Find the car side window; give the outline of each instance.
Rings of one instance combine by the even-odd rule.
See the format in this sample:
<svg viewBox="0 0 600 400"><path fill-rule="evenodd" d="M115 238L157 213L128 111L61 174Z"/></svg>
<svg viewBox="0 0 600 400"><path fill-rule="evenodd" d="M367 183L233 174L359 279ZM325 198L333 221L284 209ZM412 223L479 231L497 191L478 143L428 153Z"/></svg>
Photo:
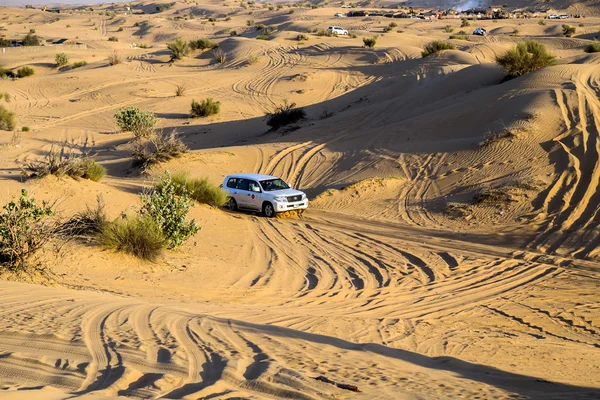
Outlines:
<svg viewBox="0 0 600 400"><path fill-rule="evenodd" d="M261 191L259 186L257 182L253 181L249 181L249 190L253 192L259 192Z"/></svg>
<svg viewBox="0 0 600 400"><path fill-rule="evenodd" d="M237 188L238 178L230 178L227 183L227 187L230 188Z"/></svg>
<svg viewBox="0 0 600 400"><path fill-rule="evenodd" d="M249 181L246 179L239 179L238 183L237 184L237 189L247 191L249 190Z"/></svg>

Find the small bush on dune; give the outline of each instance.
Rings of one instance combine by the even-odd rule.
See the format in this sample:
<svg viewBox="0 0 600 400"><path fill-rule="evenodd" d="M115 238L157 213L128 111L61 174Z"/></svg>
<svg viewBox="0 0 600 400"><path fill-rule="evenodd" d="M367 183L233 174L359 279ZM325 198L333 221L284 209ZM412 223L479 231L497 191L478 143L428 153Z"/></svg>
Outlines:
<svg viewBox="0 0 600 400"><path fill-rule="evenodd" d="M161 133L151 135L147 143L138 143L132 152L132 156L134 165L139 166L144 172L153 165L180 157L189 150L187 147L179 138L175 130L170 133Z"/></svg>
<svg viewBox="0 0 600 400"><path fill-rule="evenodd" d="M121 130L122 131L131 131L136 138L145 137L149 136L154 130L157 121L155 115L150 112L142 111L135 107L127 107L117 111L114 116L116 123Z"/></svg>
<svg viewBox="0 0 600 400"><path fill-rule="evenodd" d="M454 28L450 25L446 25L443 30L445 31L443 32L450 33L454 31Z"/></svg>
<svg viewBox="0 0 600 400"><path fill-rule="evenodd" d="M192 118L205 117L218 114L220 111L220 102L216 101L215 102L212 98L208 98L203 100L199 103L192 99L191 107L191 111L190 113Z"/></svg>
<svg viewBox="0 0 600 400"><path fill-rule="evenodd" d="M251 65L255 64L260 60L260 56L257 54L250 54L249 56L248 54L247 61L249 65Z"/></svg>
<svg viewBox="0 0 600 400"><path fill-rule="evenodd" d="M59 177L68 176L74 179L86 179L98 182L106 175L106 169L92 159L86 154L75 154L72 149L67 149L65 145L60 149L53 146L44 159L28 163L23 166L23 174L30 178L42 178L49 175L53 175Z"/></svg>
<svg viewBox="0 0 600 400"><path fill-rule="evenodd" d="M3 98L7 103L11 102L11 98L10 93L6 92L2 93L0 93L0 102Z"/></svg>
<svg viewBox="0 0 600 400"><path fill-rule="evenodd" d="M309 37L307 35L303 34L298 34L296 38L296 40L300 41L304 41L309 40Z"/></svg>
<svg viewBox="0 0 600 400"><path fill-rule="evenodd" d="M112 66L117 65L122 63L122 59L121 58L117 52L113 52L115 53L110 54L107 60L108 60L110 66Z"/></svg>
<svg viewBox="0 0 600 400"><path fill-rule="evenodd" d="M589 53L593 53L600 52L600 43L592 43L586 47L585 52Z"/></svg>
<svg viewBox="0 0 600 400"><path fill-rule="evenodd" d="M26 126L23 126L22 128L22 132L28 132L30 131L30 127Z"/></svg>
<svg viewBox="0 0 600 400"><path fill-rule="evenodd" d="M40 44L40 40L38 36L34 34L30 33L29 33L24 37L23 41L23 45L26 46L39 46Z"/></svg>
<svg viewBox="0 0 600 400"><path fill-rule="evenodd" d="M143 259L153 261L160 256L165 244L165 239L158 225L148 216L135 215L135 216L120 219L104 225L101 230L100 237L100 243L107 248L127 253Z"/></svg>
<svg viewBox="0 0 600 400"><path fill-rule="evenodd" d="M250 27L250 26L254 26L255 25L255 21L251 19L246 21L246 25Z"/></svg>
<svg viewBox="0 0 600 400"><path fill-rule="evenodd" d="M544 26L546 25L546 22L544 20L540 20L539 22L538 20L538 24Z"/></svg>
<svg viewBox="0 0 600 400"><path fill-rule="evenodd" d="M112 36L113 37L109 37L108 40L109 41L114 42L118 42L118 37Z"/></svg>
<svg viewBox="0 0 600 400"><path fill-rule="evenodd" d="M141 215L150 217L156 224L164 236L168 248L175 248L181 246L188 238L197 233L199 229L194 220L188 222L186 219L191 205L191 201L185 187L178 186L173 181L170 173L167 171L161 176L160 181L155 189L141 195L143 205L140 211Z"/></svg>
<svg viewBox="0 0 600 400"><path fill-rule="evenodd" d="M296 103L289 103L286 99L283 105L278 106L273 112L267 115L267 125L271 127L271 130L276 130L282 127L299 121L306 118L306 114L303 108L296 108Z"/></svg>
<svg viewBox="0 0 600 400"><path fill-rule="evenodd" d="M461 40L468 41L468 37L466 36L454 35L450 35L449 38L451 40Z"/></svg>
<svg viewBox="0 0 600 400"><path fill-rule="evenodd" d="M69 58L67 54L65 53L57 53L55 57L55 62L58 68L59 67L63 66L69 63Z"/></svg>
<svg viewBox="0 0 600 400"><path fill-rule="evenodd" d="M533 41L519 42L516 47L508 51L503 55L496 58L496 62L500 65L509 76L516 77L521 76L528 73L545 67L555 65L555 56L547 52L545 46L540 43Z"/></svg>
<svg viewBox="0 0 600 400"><path fill-rule="evenodd" d="M175 95L178 97L183 96L186 90L186 85L184 84L180 84L182 85L176 85Z"/></svg>
<svg viewBox="0 0 600 400"><path fill-rule="evenodd" d="M54 214L48 202L43 202L40 207L34 199L29 197L26 190L22 190L19 199L11 201L3 206L0 216L0 266L10 271L22 272L27 270L32 266L31 261L38 251L42 249L50 239L55 229L54 225L45 222L46 218Z"/></svg>
<svg viewBox="0 0 600 400"><path fill-rule="evenodd" d="M460 26L461 28L465 27L469 27L470 25L469 21L466 19L462 19L461 26Z"/></svg>
<svg viewBox="0 0 600 400"><path fill-rule="evenodd" d="M34 69L28 66L25 66L17 70L17 76L20 78L22 78L34 75L35 72Z"/></svg>
<svg viewBox="0 0 600 400"><path fill-rule="evenodd" d="M219 207L224 206L227 202L227 194L219 187L210 183L207 178L190 178L188 173L184 171L172 174L172 181L176 188L177 195L181 195L184 188L190 198L200 203L210 205L214 207ZM160 182L156 188L160 190Z"/></svg>
<svg viewBox="0 0 600 400"><path fill-rule="evenodd" d="M207 38L201 38L203 39L192 40L189 42L189 46L191 50L198 50L213 49L219 47L219 45L215 42L214 42Z"/></svg>
<svg viewBox="0 0 600 400"><path fill-rule="evenodd" d="M16 125L16 114L8 110L4 106L0 105L0 130L11 131L15 129Z"/></svg>
<svg viewBox="0 0 600 400"><path fill-rule="evenodd" d="M572 37L574 33L575 35L576 29L577 28L567 25L567 24L563 24L562 27L563 32L563 36L568 37Z"/></svg>
<svg viewBox="0 0 600 400"><path fill-rule="evenodd" d="M190 48L188 42L180 38L177 37L175 41L167 44L168 49L171 51L171 61L180 60L184 57L189 56Z"/></svg>
<svg viewBox="0 0 600 400"><path fill-rule="evenodd" d="M392 28L389 26L387 26L383 28L383 31L386 33L390 32L391 30L392 32Z"/></svg>
<svg viewBox="0 0 600 400"><path fill-rule="evenodd" d="M213 55L213 58L216 63L223 63L226 61L227 57L227 53L219 49L215 51Z"/></svg>
<svg viewBox="0 0 600 400"><path fill-rule="evenodd" d="M395 28L398 27L398 24L394 22L390 22L388 26L391 28Z"/></svg>
<svg viewBox="0 0 600 400"><path fill-rule="evenodd" d="M57 230L57 235L68 238L81 238L90 239L97 234L102 232L102 229L107 225L107 218L105 209L105 205L101 196L97 196L97 205L93 208L86 204L86 209L75 214L66 221L60 224Z"/></svg>
<svg viewBox="0 0 600 400"><path fill-rule="evenodd" d="M73 63L72 68L74 69L79 68L83 66L87 65L87 61L81 61Z"/></svg>
<svg viewBox="0 0 600 400"><path fill-rule="evenodd" d="M372 36L374 37L367 38L363 38L363 42L365 47L368 48L373 48L376 44L377 40L377 36Z"/></svg>
<svg viewBox="0 0 600 400"><path fill-rule="evenodd" d="M426 57L430 55L438 52L444 50L453 50L457 48L452 44L447 42L446 42L438 40L431 42L427 44L422 52L422 57Z"/></svg>

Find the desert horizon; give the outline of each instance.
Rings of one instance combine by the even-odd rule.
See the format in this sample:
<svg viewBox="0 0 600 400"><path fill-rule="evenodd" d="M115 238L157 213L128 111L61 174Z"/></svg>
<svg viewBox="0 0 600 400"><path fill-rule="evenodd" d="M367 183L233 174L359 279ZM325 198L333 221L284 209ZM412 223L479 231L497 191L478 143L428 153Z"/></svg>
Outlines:
<svg viewBox="0 0 600 400"><path fill-rule="evenodd" d="M85 5L24 3L0 6L0 310L0 398L17 399L554 399L596 399L600 397L600 20L597 1L448 3L179 1L158 1Z"/></svg>

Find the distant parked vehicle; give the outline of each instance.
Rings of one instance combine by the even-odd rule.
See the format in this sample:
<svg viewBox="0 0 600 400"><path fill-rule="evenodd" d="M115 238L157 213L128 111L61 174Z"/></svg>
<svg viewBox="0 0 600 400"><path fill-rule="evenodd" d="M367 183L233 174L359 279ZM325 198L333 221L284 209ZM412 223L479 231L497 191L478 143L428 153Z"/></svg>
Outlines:
<svg viewBox="0 0 600 400"><path fill-rule="evenodd" d="M351 8L351 5L345 4L347 5L342 5L341 8Z"/></svg>
<svg viewBox="0 0 600 400"><path fill-rule="evenodd" d="M225 177L222 187L228 195L228 207L233 211L240 209L244 209L263 212L269 218L274 217L276 213L292 210L303 210L307 208L309 202L305 193L291 188L288 184L278 177L268 175L256 174L236 174Z"/></svg>
<svg viewBox="0 0 600 400"><path fill-rule="evenodd" d="M342 13L336 13L335 12L334 17L343 17L343 18L347 17L347 15Z"/></svg>
<svg viewBox="0 0 600 400"><path fill-rule="evenodd" d="M487 32L486 29L479 27L480 28L476 28L473 32L473 35L484 36L488 33Z"/></svg>
<svg viewBox="0 0 600 400"><path fill-rule="evenodd" d="M559 16L556 14L551 14L546 18L551 19L559 19Z"/></svg>
<svg viewBox="0 0 600 400"><path fill-rule="evenodd" d="M562 14L560 15L559 16L560 19L565 19L569 18L569 15L565 14Z"/></svg>
<svg viewBox="0 0 600 400"><path fill-rule="evenodd" d="M328 26L327 32L330 34L344 35L348 35L348 31L338 26L330 26L329 28Z"/></svg>

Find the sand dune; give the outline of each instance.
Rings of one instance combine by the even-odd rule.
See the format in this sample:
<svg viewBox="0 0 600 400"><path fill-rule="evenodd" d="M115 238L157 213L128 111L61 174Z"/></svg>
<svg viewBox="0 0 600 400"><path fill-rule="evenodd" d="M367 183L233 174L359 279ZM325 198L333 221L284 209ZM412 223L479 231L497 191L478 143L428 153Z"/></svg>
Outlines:
<svg viewBox="0 0 600 400"><path fill-rule="evenodd" d="M0 23L7 37L22 37L32 28L45 39L74 38L86 46L50 46L10 49L0 55L4 68L34 67L35 76L0 82L10 101L3 102L31 132L0 132L0 201L4 204L24 187L39 199L58 200L57 214L67 217L103 196L110 219L140 208L139 193L164 170L185 171L219 184L228 173L253 172L279 175L313 199L307 213L280 219L195 205L189 213L203 229L185 245L151 264L83 241L70 241L57 256L48 248L42 258L53 274L46 286L0 281L0 397L21 399L112 398L295 398L300 399L597 398L600 394L600 303L597 289L600 234L600 56L583 52L600 28L595 16L566 21L578 28L573 38L561 37L563 21L513 20L481 21L489 36L450 40L445 24L460 32L460 19L431 22L394 18L398 26L381 36L389 18L332 18L339 7L308 9L205 1L198 4L179 2L164 12L154 13L160 2L143 4L148 15L99 15L114 5L98 6L94 12L50 14L35 10L0 8ZM117 133L113 113L127 105L156 113L160 130L177 130L191 152L142 174L131 164L131 133ZM77 150L86 145L109 173L101 182L65 178L23 179L20 167L66 141ZM509 81L494 60L524 38L542 42L557 58L557 64ZM212 38L226 54L225 62L216 63L213 51L200 51L172 64L165 44L179 35L185 39ZM308 118L289 131L269 132L264 116L286 100L304 108ZM189 119L190 102L209 97L222 102L219 116ZM433 39L448 40L457 47L422 59L422 47ZM355 38L318 36L315 31L337 23L359 35ZM61 50L87 66L57 69L53 57ZM507 195L507 201L474 201L491 189ZM595 10L595 2L564 4L571 13ZM248 20L276 28L265 41ZM361 38L380 34L373 49L363 48ZM105 58L117 51L124 63L109 67ZM178 84L187 88L182 97L174 94Z"/></svg>

